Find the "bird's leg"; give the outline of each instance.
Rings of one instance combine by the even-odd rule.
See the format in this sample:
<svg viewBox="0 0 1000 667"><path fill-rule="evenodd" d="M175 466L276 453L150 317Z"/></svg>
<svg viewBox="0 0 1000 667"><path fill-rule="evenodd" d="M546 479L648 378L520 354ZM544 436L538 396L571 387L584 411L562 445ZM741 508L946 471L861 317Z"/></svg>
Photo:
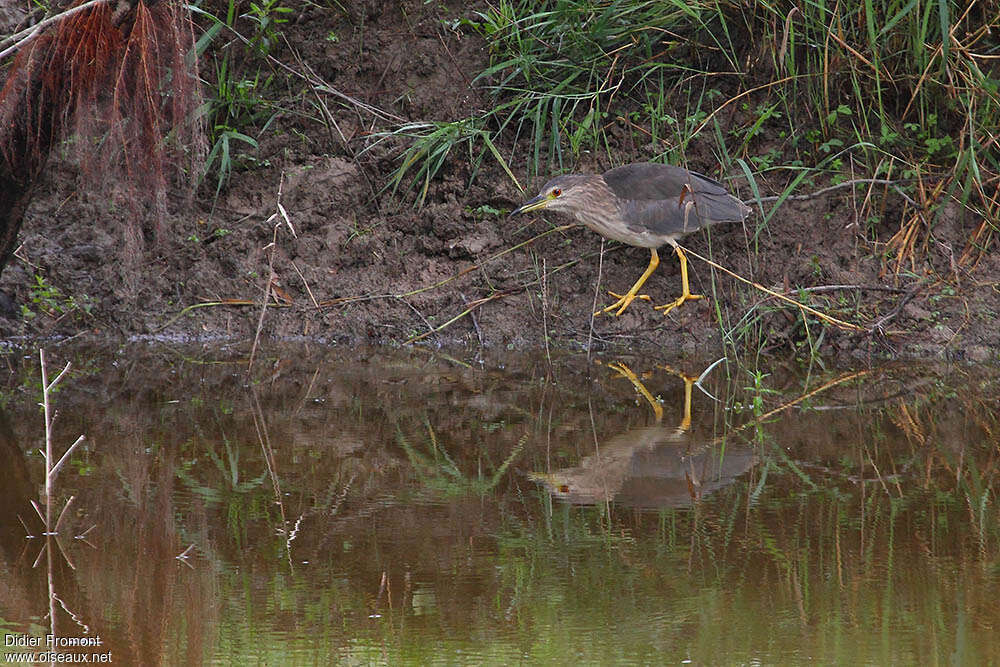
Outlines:
<svg viewBox="0 0 1000 667"><path fill-rule="evenodd" d="M662 421L663 413L663 408L657 400L655 399L635 373L622 362L613 362L606 365L610 368L616 371L631 382L638 393L644 397L652 409L655 417L657 425Z"/></svg>
<svg viewBox="0 0 1000 667"><path fill-rule="evenodd" d="M675 300L669 303L659 306L653 306L657 310L662 310L665 315L675 308L690 300L704 299L704 295L696 294L692 294L690 290L688 276L686 255L680 247L675 245L675 250L680 261L682 284L682 295Z"/></svg>
<svg viewBox="0 0 1000 667"><path fill-rule="evenodd" d="M595 316L618 309L613 315L618 316L637 298L649 300L649 296L643 295L637 296L639 290L659 264L659 257L655 247L651 251L651 258L648 266L646 270L626 294L620 295L612 292L608 292L613 296L618 297L618 301L611 305L594 313Z"/></svg>
<svg viewBox="0 0 1000 667"><path fill-rule="evenodd" d="M698 379L668 365L660 365L659 367L681 379L685 385L685 394L683 412L682 418L676 430L676 434L682 434L690 430L692 419L691 415L692 393L692 388Z"/></svg>
<svg viewBox="0 0 1000 667"><path fill-rule="evenodd" d="M684 399L682 419L675 430L675 434L682 435L691 429L692 421L692 389L698 378L686 374L681 371L667 365L658 366L681 379L684 383ZM657 425L661 422L664 415L662 406L657 399L653 397L640 378L622 362L613 362L606 365L631 382L637 391L642 395L652 408Z"/></svg>

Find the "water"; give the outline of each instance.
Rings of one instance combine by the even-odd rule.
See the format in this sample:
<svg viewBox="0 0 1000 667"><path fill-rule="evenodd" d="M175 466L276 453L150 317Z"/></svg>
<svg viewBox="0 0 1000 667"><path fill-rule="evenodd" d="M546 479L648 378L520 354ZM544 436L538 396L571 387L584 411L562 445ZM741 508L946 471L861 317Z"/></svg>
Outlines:
<svg viewBox="0 0 1000 667"><path fill-rule="evenodd" d="M108 654L113 664L774 664L988 664L1000 662L1000 528L996 493L1000 445L1000 373L991 368L900 365L858 370L716 367L690 394L690 419L685 417L686 383L659 360L615 357L589 363L583 355L564 353L550 360L523 354L477 362L425 350L363 352L295 345L263 351L249 380L241 351L160 345L113 350L50 349L50 374L72 359L74 368L51 399L59 412L53 435L57 456L82 433L88 437L56 477L54 517L72 495L54 549L28 499L42 495L44 435L36 354L7 357L0 430L4 467L0 474L0 626L9 642L50 633L49 590L54 591L55 627L61 637L101 637L102 645L85 652ZM707 364L673 361L678 370L697 376Z"/></svg>

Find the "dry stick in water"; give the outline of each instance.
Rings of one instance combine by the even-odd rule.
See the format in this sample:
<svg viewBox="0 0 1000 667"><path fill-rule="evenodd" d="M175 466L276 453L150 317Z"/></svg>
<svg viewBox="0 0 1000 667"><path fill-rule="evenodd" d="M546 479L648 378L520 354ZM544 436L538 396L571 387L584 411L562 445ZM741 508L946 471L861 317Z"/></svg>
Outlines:
<svg viewBox="0 0 1000 667"><path fill-rule="evenodd" d="M469 313L481 348L485 346L484 337L475 312L474 310ZM460 293L464 305L468 306L469 303L467 298L464 293Z"/></svg>
<svg viewBox="0 0 1000 667"><path fill-rule="evenodd" d="M69 361L64 368L50 383L47 374L44 349L39 348L39 353L43 390L43 409L44 413L46 450L45 454L46 470L45 486L46 504L46 511L44 519L46 528L46 533L50 534L54 532L51 518L52 508L52 486L59 471L74 450L86 439L82 434L66 451L57 463L53 464L52 439L52 429L55 418L51 413L49 395L72 366Z"/></svg>
<svg viewBox="0 0 1000 667"><path fill-rule="evenodd" d="M546 356L549 371L551 370L552 364L550 352L548 328L547 326L548 312L548 305L547 292L548 286L547 281L546 260L543 256L542 261L542 272L540 277L541 287L541 301L542 313L543 335Z"/></svg>
<svg viewBox="0 0 1000 667"><path fill-rule="evenodd" d="M282 529L286 537L286 554L290 571L294 570L290 549L290 544L293 538L288 529L288 525L279 478L276 471L276 463L274 455L274 449L270 441L268 429L259 398L257 386L250 386L252 401L252 417L265 460L267 471L272 482L272 488L280 511ZM297 523L295 530L299 527Z"/></svg>
<svg viewBox="0 0 1000 667"><path fill-rule="evenodd" d="M601 293L600 286L603 270L603 263L605 247L605 239L601 236L601 247L599 257L597 274L589 324L587 344L587 356L588 362L591 360L593 348L592 344L595 332L594 325L598 306L597 305Z"/></svg>
<svg viewBox="0 0 1000 667"><path fill-rule="evenodd" d="M82 435L70 446L57 463L53 464L52 431L55 417L52 413L49 397L53 389L71 368L71 363L67 363L63 370L49 383L44 349L39 348L39 356L41 369L45 434L45 464L46 468L45 485L45 514L43 518L36 503L32 499L32 504L45 522L45 538L57 538L57 527L61 522L69 505L72 501L72 496L63 509L55 526L52 522L53 498L53 485L59 471L71 454L85 439ZM47 557L47 580L49 603L50 633L56 636L55 603L58 598L55 593L54 567L51 543L47 541L44 550ZM55 539L57 545L72 569L76 568L68 558L59 541ZM42 555L41 551L34 564L37 565Z"/></svg>

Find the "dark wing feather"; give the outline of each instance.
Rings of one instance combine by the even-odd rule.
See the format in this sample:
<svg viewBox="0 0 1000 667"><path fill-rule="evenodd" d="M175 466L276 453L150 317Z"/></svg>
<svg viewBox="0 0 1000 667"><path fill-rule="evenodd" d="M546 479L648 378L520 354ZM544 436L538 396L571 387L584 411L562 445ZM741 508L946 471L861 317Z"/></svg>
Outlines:
<svg viewBox="0 0 1000 667"><path fill-rule="evenodd" d="M618 199L622 216L633 230L665 236L678 236L718 222L742 221L751 210L730 194L722 184L706 176L677 166L652 163L635 163L613 169L603 174L603 178ZM686 205L689 201L695 204L687 212L685 220Z"/></svg>

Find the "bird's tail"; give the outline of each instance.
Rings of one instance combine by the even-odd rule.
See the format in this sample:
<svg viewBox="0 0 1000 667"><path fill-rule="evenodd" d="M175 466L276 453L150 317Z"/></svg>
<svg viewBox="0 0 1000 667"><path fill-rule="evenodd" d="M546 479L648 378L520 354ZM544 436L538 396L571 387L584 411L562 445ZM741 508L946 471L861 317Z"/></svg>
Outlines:
<svg viewBox="0 0 1000 667"><path fill-rule="evenodd" d="M748 216L752 209L736 197L728 193L699 192L695 200L698 216L710 224L722 222L741 222Z"/></svg>

